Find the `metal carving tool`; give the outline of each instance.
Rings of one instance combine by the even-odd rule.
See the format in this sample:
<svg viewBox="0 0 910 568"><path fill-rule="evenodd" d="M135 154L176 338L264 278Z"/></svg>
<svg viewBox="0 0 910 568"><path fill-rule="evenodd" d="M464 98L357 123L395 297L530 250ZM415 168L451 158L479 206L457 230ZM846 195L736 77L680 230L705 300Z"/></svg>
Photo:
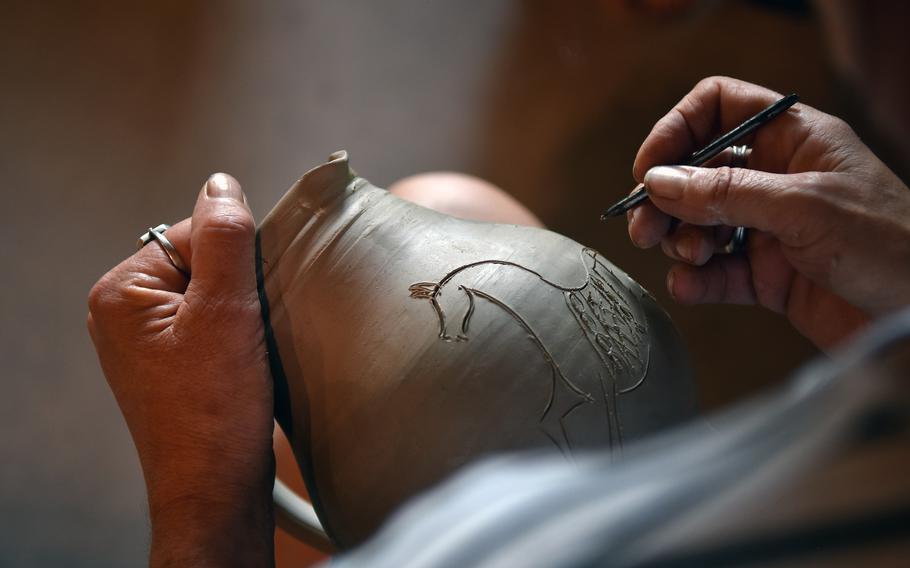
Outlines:
<svg viewBox="0 0 910 568"><path fill-rule="evenodd" d="M716 139L700 150L692 154L680 165L693 166L700 166L764 124L776 117L798 102L799 96L795 92L782 98L723 135ZM600 216L602 221L621 215L648 199L648 194L644 184L638 184L630 194L616 203Z"/></svg>

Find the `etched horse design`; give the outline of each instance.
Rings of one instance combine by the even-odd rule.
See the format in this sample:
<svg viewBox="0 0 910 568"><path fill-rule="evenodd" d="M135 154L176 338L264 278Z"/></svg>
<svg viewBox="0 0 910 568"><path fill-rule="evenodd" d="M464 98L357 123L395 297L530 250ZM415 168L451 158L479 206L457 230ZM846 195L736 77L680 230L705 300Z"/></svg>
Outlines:
<svg viewBox="0 0 910 568"><path fill-rule="evenodd" d="M568 420L573 413L588 405L603 403L610 447L622 445L621 425L616 407L616 396L636 389L647 375L648 359L647 329L641 324L645 319L635 315L639 307L630 302L620 283L595 251L582 247L580 260L585 268L585 279L575 284L560 284L547 279L540 272L507 260L484 260L462 265L450 271L437 281L425 281L412 284L409 288L411 298L429 301L438 319L440 340L448 342L464 342L470 339L472 322L480 305L489 304L505 314L524 330L550 368L551 384L549 395L539 417L540 429L564 453L572 449ZM567 376L563 369L567 363L555 360L540 330L539 322L534 321L535 306L509 303L508 293L496 289L505 271L520 271L562 296L567 308L575 319L590 348L588 354L596 364L588 364L585 369L595 366L598 382L581 385L581 377ZM451 287L457 294L444 294Z"/></svg>

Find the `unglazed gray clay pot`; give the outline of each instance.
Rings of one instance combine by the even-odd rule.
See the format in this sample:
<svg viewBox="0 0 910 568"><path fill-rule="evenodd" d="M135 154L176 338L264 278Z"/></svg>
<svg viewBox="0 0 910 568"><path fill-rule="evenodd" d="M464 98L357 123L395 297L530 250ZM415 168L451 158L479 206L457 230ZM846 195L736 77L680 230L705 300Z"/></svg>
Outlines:
<svg viewBox="0 0 910 568"><path fill-rule="evenodd" d="M276 386L276 416L292 444L322 526L338 547L347 548L365 540L398 505L477 457L505 451L548 449L570 456L584 449L609 448L616 454L624 442L681 421L694 414L695 398L686 353L669 319L647 292L600 254L558 234L537 228L466 221L421 208L370 184L350 171L346 154L341 151L299 179L261 224L258 239L258 271L270 360Z"/></svg>

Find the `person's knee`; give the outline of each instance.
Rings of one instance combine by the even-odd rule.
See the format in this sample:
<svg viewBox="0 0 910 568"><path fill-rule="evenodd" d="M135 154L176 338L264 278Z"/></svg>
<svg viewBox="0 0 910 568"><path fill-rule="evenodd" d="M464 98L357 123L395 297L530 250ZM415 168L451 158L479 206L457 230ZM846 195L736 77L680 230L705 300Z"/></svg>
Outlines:
<svg viewBox="0 0 910 568"><path fill-rule="evenodd" d="M408 177L398 181L390 186L389 191L400 198L408 200L422 206L456 217L473 220L499 223L543 227L542 223L534 214L506 192L489 182L469 175L452 172L429 172Z"/></svg>

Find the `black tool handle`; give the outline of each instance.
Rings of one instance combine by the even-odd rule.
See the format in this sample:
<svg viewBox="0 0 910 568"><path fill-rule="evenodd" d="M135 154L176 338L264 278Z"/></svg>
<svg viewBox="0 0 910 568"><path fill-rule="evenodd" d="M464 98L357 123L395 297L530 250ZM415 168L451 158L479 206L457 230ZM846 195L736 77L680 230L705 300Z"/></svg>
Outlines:
<svg viewBox="0 0 910 568"><path fill-rule="evenodd" d="M745 121L730 131L711 142L705 147L689 156L690 157L680 165L697 166L702 165L742 138L777 116L798 102L799 97L795 92L780 99ZM635 191L612 206L601 216L602 220L621 215L644 201L648 198L647 189L641 183Z"/></svg>

